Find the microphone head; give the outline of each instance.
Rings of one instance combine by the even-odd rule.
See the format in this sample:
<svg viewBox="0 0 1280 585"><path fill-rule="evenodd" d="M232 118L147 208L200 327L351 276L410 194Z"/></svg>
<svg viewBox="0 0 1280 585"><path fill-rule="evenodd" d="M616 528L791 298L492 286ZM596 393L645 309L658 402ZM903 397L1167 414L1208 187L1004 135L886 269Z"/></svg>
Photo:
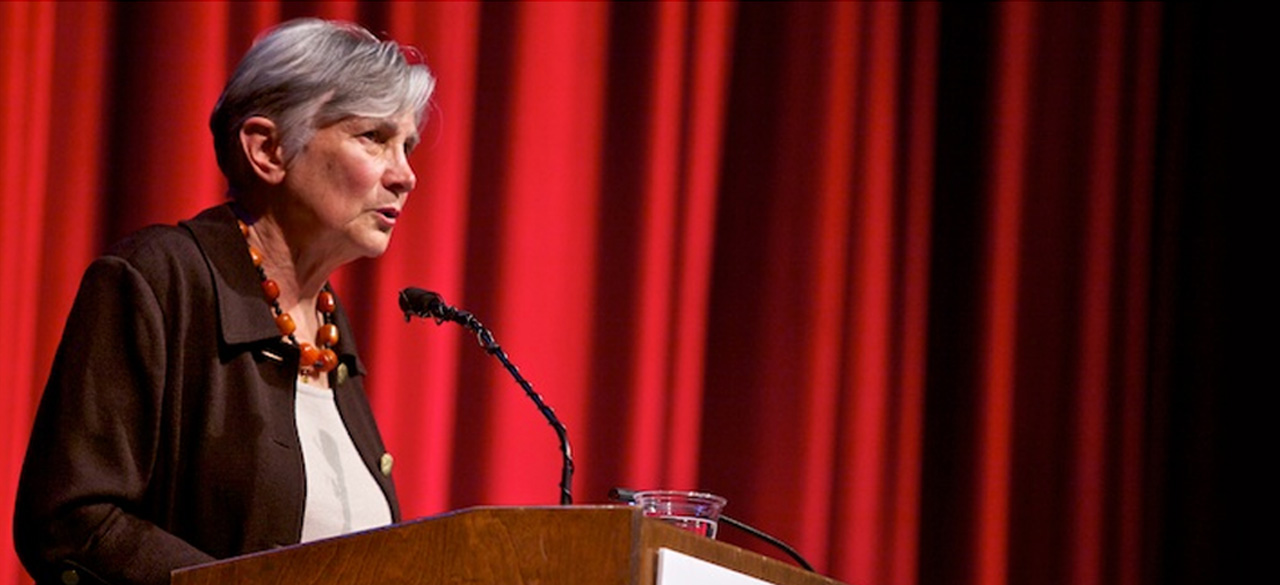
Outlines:
<svg viewBox="0 0 1280 585"><path fill-rule="evenodd" d="M414 287L410 287L402 290L399 295L399 305L407 318L414 315L426 318L433 318L440 319L444 317L443 312L444 302L438 293Z"/></svg>

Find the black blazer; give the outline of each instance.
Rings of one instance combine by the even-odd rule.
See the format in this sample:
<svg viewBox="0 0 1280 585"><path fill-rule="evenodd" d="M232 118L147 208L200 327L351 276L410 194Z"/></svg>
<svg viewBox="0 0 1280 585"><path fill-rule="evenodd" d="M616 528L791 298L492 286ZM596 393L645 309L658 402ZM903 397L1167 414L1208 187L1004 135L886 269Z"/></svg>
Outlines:
<svg viewBox="0 0 1280 585"><path fill-rule="evenodd" d="M15 546L23 563L37 580L58 582L65 571L76 570L81 578L116 583L168 583L171 569L299 542L306 491L303 458L293 419L298 350L282 341L231 208L223 204L178 225L149 227L125 240L88 268L71 311L37 415L19 484L14 523ZM395 522L401 515L390 475L382 470L385 449L363 390L363 373L346 316L340 305L334 319L340 331L338 368L330 374L338 408L359 453L385 493Z"/></svg>

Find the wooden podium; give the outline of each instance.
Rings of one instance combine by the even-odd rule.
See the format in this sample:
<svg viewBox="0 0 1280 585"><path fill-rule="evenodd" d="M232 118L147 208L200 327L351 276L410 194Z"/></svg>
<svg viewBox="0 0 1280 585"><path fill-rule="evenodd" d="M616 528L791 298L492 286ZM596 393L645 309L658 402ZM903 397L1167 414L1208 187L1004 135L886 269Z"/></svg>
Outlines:
<svg viewBox="0 0 1280 585"><path fill-rule="evenodd" d="M239 557L175 571L172 585L293 584L427 584L654 585L659 549L670 549L776 585L839 585L836 581L743 549L687 532L645 516L634 508L622 506L579 506L571 507L486 507L472 508L374 530Z"/></svg>

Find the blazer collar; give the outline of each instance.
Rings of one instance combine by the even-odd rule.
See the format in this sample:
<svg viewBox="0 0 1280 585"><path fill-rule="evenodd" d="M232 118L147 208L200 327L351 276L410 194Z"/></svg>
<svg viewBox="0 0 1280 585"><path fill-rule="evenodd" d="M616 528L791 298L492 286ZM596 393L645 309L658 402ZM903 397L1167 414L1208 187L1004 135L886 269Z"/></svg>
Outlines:
<svg viewBox="0 0 1280 585"><path fill-rule="evenodd" d="M221 339L228 345L252 344L281 338L269 306L263 295L260 278L250 259L247 242L238 228L236 215L229 203L211 208L180 224L191 232L205 258L210 270L218 306ZM341 333L338 345L334 348L343 362L347 362L359 375L366 373L359 358L340 302L334 317Z"/></svg>

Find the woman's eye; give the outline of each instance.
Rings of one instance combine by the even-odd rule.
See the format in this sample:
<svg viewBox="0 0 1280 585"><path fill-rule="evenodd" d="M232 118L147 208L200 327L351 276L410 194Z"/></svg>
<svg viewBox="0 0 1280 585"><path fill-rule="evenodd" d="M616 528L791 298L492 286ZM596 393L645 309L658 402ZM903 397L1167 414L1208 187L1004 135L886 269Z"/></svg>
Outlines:
<svg viewBox="0 0 1280 585"><path fill-rule="evenodd" d="M363 133L359 135L360 138L374 142L383 142L383 138L382 133L375 130L371 130Z"/></svg>

